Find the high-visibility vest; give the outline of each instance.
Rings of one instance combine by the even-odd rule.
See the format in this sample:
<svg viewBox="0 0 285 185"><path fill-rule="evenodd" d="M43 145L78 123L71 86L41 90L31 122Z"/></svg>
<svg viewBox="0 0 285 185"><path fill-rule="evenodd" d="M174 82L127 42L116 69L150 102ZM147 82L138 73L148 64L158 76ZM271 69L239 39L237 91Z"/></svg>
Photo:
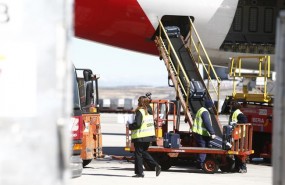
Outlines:
<svg viewBox="0 0 285 185"><path fill-rule="evenodd" d="M153 115L150 114L146 115L144 109L139 109L143 117L142 118L142 123L140 128L135 130L132 130L131 134L131 138L134 139L146 137L151 136L155 136L155 129L154 124Z"/></svg>
<svg viewBox="0 0 285 185"><path fill-rule="evenodd" d="M231 122L236 122L237 123L238 122L238 118L237 118L239 114L243 114L242 113L239 109L236 109L232 115L231 120Z"/></svg>
<svg viewBox="0 0 285 185"><path fill-rule="evenodd" d="M209 111L205 108L203 107L199 109L195 117L194 123L193 126L193 132L194 132L200 135L205 136L210 136L210 134L205 127L203 123L202 117L202 113L206 111L208 112ZM211 122L211 118L209 115L210 120Z"/></svg>
<svg viewBox="0 0 285 185"><path fill-rule="evenodd" d="M239 114L244 114L238 109L236 109L232 115L231 120L231 122L235 122L238 123L238 118L237 118ZM241 137L241 132L243 129L243 137L245 137L245 127L243 124L242 129L240 126L239 131L239 137Z"/></svg>

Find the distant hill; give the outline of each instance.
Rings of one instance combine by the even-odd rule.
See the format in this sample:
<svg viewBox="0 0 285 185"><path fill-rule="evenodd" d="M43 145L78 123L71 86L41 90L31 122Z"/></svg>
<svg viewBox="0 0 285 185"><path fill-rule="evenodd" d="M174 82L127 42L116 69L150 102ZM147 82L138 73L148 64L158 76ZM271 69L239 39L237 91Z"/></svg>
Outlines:
<svg viewBox="0 0 285 185"><path fill-rule="evenodd" d="M152 98L155 99L175 99L175 89L172 87L160 87L142 86L122 86L118 87L99 87L99 98L102 99L124 98L126 98L136 99L140 96L144 95L148 92L152 92Z"/></svg>

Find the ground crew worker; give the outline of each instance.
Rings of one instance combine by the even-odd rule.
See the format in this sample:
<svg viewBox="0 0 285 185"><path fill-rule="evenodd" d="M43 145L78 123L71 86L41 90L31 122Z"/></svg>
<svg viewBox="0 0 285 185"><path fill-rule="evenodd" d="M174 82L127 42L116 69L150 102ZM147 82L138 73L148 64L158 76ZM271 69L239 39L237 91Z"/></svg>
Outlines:
<svg viewBox="0 0 285 185"><path fill-rule="evenodd" d="M141 96L138 100L138 106L135 111L135 118L134 123L130 124L128 124L129 129L133 132L131 132L131 137L132 141L134 144L135 150L134 155L135 153L135 175L131 177L144 177L143 168L143 160L155 168L156 174L158 177L161 171L161 167L152 157L147 151L150 145L150 142L156 141L155 132L154 122L153 118L152 111L149 107L149 100L150 99L145 96Z"/></svg>
<svg viewBox="0 0 285 185"><path fill-rule="evenodd" d="M153 109L151 105L152 98L151 97L152 94L149 92L147 92L145 96L148 98L149 102L147 108L149 110L152 112L154 111L152 111Z"/></svg>
<svg viewBox="0 0 285 185"><path fill-rule="evenodd" d="M201 107L197 112L194 120L193 129L194 137L196 142L199 147L209 147L209 142L216 137L215 134L212 124L211 117L209 111L213 106L213 102L210 100L206 100L205 103L205 107ZM199 153L197 159L197 163L196 165L198 169L202 169L203 168L203 164L206 158L206 154L203 154Z"/></svg>
<svg viewBox="0 0 285 185"><path fill-rule="evenodd" d="M231 104L230 109L231 113L230 115L229 122L243 123L247 123L247 118L240 110L241 106L238 102L234 101Z"/></svg>
<svg viewBox="0 0 285 185"><path fill-rule="evenodd" d="M230 109L231 113L229 119L229 123L230 123L234 122L238 124L243 123L247 123L247 118L240 110L241 106L238 102L234 101L232 103L231 101ZM240 173L246 173L247 171L246 163L242 161L239 157L235 156L235 170Z"/></svg>

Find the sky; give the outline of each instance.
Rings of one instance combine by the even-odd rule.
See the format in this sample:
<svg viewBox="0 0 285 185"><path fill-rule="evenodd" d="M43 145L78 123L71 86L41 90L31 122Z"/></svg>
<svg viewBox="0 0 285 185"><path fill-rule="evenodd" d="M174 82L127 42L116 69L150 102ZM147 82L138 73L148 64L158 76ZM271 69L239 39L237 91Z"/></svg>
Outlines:
<svg viewBox="0 0 285 185"><path fill-rule="evenodd" d="M100 75L99 83L101 87L129 86L137 85L154 86L168 86L168 77L166 68L164 63L161 59L160 61L158 56L149 55L132 51L109 46L103 44L80 39L76 38L72 38L71 51L70 57L76 68L89 68L96 74Z"/></svg>

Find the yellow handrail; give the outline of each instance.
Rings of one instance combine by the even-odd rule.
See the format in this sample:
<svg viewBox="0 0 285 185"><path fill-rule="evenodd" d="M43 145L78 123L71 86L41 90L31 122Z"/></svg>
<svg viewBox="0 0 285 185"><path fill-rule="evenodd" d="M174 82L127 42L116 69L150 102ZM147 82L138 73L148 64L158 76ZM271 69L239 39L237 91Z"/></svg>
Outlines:
<svg viewBox="0 0 285 185"><path fill-rule="evenodd" d="M173 53L176 60L178 64L177 67L177 69L175 69L175 66L171 59L170 55L169 54L168 58L171 63L172 68L176 70L175 71L178 77L180 75L180 71L182 72L184 80L186 81L187 89L185 89L182 85L181 87L184 92L184 94L186 94L187 98L186 96L187 101L186 102L188 107L189 90L190 88L190 81L187 75L187 74L184 69L179 58L176 53L174 48L170 40L167 35L166 30L165 30L163 25L161 21L159 19L160 31L159 29L161 43L165 43L162 40L161 36L161 32L162 30L165 36L166 36L168 48L167 49L168 53L172 53L170 51ZM177 79L180 84L182 83L179 77L178 79ZM163 47L165 47L166 48L164 44Z"/></svg>
<svg viewBox="0 0 285 185"><path fill-rule="evenodd" d="M217 100L219 100L220 97L220 83L221 83L220 79L217 75L210 59L203 44L197 31L190 17L189 16L190 26L190 35L189 33L190 40L188 44L188 50L191 56L193 56L192 53L191 48L194 48L198 55L198 66L200 62L201 63L208 76L208 90L209 88L209 82L211 82L213 89L217 96ZM217 89L215 86L213 82L211 76L210 78L210 74L211 70L214 75L217 82ZM204 52L205 58L206 56L207 63L205 63L201 55L201 50L203 54ZM197 39L197 45L194 38L194 37L195 35ZM218 102L217 108L219 111L219 101ZM208 70L206 66L206 65L208 65ZM200 48L201 45L202 51Z"/></svg>
<svg viewBox="0 0 285 185"><path fill-rule="evenodd" d="M239 98L245 99L249 101L268 102L270 102L271 98L267 91L267 78L269 78L271 74L270 73L270 56L240 56L236 57L232 57L231 62L229 76L234 78L233 89L233 98L238 99ZM235 78L237 77L263 77L264 79L264 91L261 95L261 93L248 93L245 89L243 93L238 93L237 94ZM258 63L257 67L258 69L258 74L254 75L255 74L242 73L242 59L256 59Z"/></svg>
<svg viewBox="0 0 285 185"><path fill-rule="evenodd" d="M197 64L201 63L206 72L208 76L208 83L207 87L209 90L209 84L210 82L215 92L217 95L217 99L218 101L220 97L220 80L216 73L214 68L207 53L203 44L191 19L189 17L191 27L190 28L190 40L188 50L190 52L190 56L194 56L191 53L191 43L193 44L192 47L193 46L198 54L198 62L196 61ZM188 108L188 102L190 87L190 80L187 75L187 74L184 69L179 58L176 53L174 48L161 21L159 19L159 38L160 42L167 52L167 56L169 63L168 65L171 65L173 70L177 75L178 77L181 73L186 84L186 87L180 86L182 91L183 91L186 96L186 103ZM210 74L211 70L212 71L215 77L217 83L217 87L216 88L210 76ZM177 66L175 68L175 66L171 59L170 54L172 52L177 62ZM201 50L205 55L207 60L207 63L205 63L200 53ZM198 40L198 44L196 44L194 39L192 35L192 32L196 36ZM166 42L162 41L162 34L165 35ZM180 78L177 78L178 83L180 84L182 83ZM219 109L219 101L218 102L217 109ZM167 45L167 49L164 43L168 44ZM208 70L206 66L206 65L208 65ZM200 45L202 49L200 50ZM217 113L218 115L218 111L216 111Z"/></svg>

